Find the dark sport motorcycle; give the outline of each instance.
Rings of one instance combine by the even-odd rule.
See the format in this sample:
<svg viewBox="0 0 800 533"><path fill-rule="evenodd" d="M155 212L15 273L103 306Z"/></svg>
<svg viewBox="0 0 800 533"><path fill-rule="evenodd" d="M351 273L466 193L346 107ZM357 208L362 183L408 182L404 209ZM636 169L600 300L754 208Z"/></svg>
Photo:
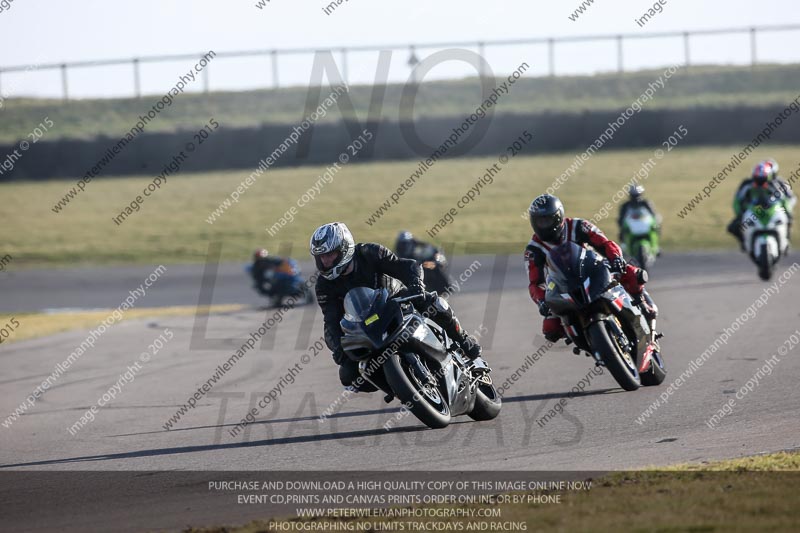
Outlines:
<svg viewBox="0 0 800 533"><path fill-rule="evenodd" d="M606 367L621 387L628 391L635 390L642 386L659 385L665 378L666 372L658 341L661 336L656 330L655 320L648 321L637 306L633 305L630 296L611 272L605 259L593 250L568 242L551 249L547 267L546 301L553 313L560 317L568 336L567 344L575 343L574 352L579 355L582 351L595 358L597 365ZM640 271L640 283L648 281L646 272Z"/></svg>
<svg viewBox="0 0 800 533"><path fill-rule="evenodd" d="M402 258L415 260L422 267L425 287L436 292L441 296L450 291L452 283L449 274L448 260L443 252L437 247L431 244L414 240L408 232L402 232L395 247L396 254Z"/></svg>
<svg viewBox="0 0 800 533"><path fill-rule="evenodd" d="M347 356L358 362L361 377L386 393L388 402L396 397L422 422L430 428L443 428L449 424L452 417L465 414L476 420L491 420L499 414L502 400L491 380L486 363L480 358L470 362L460 351L440 327L417 312L409 301L419 297L390 298L387 290L359 287L349 290L344 301L345 316L340 322L344 335L340 342Z"/></svg>
<svg viewBox="0 0 800 533"><path fill-rule="evenodd" d="M448 263L445 255L441 252L437 251L434 255L426 260L418 261L421 265L423 269L424 282L426 287L442 295L451 290L451 282L448 271Z"/></svg>

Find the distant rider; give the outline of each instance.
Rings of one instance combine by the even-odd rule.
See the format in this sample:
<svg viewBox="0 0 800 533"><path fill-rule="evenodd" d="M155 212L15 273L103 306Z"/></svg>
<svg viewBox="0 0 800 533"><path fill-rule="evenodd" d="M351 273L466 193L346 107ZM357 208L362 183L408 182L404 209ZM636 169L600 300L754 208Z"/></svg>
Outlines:
<svg viewBox="0 0 800 533"><path fill-rule="evenodd" d="M346 356L341 346L342 333L340 322L344 314L344 298L349 290L356 287L386 288L392 296L422 296L411 301L416 309L439 325L469 359L473 360L481 355L481 348L476 339L464 331L446 300L433 293L425 292L421 266L412 260L398 258L392 251L377 243L356 243L346 225L340 222L332 222L319 227L310 238L310 250L320 274L316 283L316 294L324 319L324 334L326 343L339 367L340 382L347 387L355 386L359 377L358 364ZM377 390L370 383L366 382L358 386L358 391L371 392Z"/></svg>
<svg viewBox="0 0 800 533"><path fill-rule="evenodd" d="M290 287L294 285L296 278L300 271L299 266L295 260L290 258L288 259L269 255L268 250L261 248L254 251L253 262L250 271L254 281L254 286L259 293L266 296L272 296L270 288L284 288L288 291Z"/></svg>
<svg viewBox="0 0 800 533"><path fill-rule="evenodd" d="M728 226L727 231L736 237L740 245L744 249L742 230L743 217L748 208L763 194L769 194L771 198L780 199L788 217L789 223L788 231L790 235L793 218L792 213L796 200L789 184L778 175L779 166L775 160L767 160L759 163L754 167L750 178L743 180L736 192L734 197L733 208L735 216Z"/></svg>
<svg viewBox="0 0 800 533"><path fill-rule="evenodd" d="M791 240L791 230L793 223L793 211L797 201L797 196L793 193L791 185L783 178L779 174L779 163L775 160L771 158L765 161L771 165L770 183L772 184L773 198L782 198L783 204L788 220L787 236Z"/></svg>
<svg viewBox="0 0 800 533"><path fill-rule="evenodd" d="M660 237L661 229L661 218L656 211L654 206L650 200L644 197L645 190L643 185L631 185L628 190L629 194L629 198L620 208L617 221L620 233L620 242L626 242L627 236L625 233L625 228L623 223L630 210L637 208L643 208L650 212L656 222L655 230L658 238ZM654 248L659 249L657 241Z"/></svg>
<svg viewBox="0 0 800 533"><path fill-rule="evenodd" d="M543 326L543 334L549 341L554 342L565 336L561 320L551 312L545 300L546 262L552 248L566 242L573 242L582 246L590 246L607 259L612 272L621 274L620 283L632 297L634 302L648 319L657 317L657 308L651 297L637 279L637 273L639 269L625 262L620 247L614 242L606 238L602 231L589 221L577 218L566 218L562 202L555 196L545 194L536 198L531 204L529 210L530 221L534 234L525 251L525 264L528 272L530 296L538 306L540 314L544 317Z"/></svg>
<svg viewBox="0 0 800 533"><path fill-rule="evenodd" d="M416 239L411 232L403 230L399 233L395 243L395 252L398 257L406 259L413 259L420 263L427 261L435 261L441 252L439 248L433 245Z"/></svg>

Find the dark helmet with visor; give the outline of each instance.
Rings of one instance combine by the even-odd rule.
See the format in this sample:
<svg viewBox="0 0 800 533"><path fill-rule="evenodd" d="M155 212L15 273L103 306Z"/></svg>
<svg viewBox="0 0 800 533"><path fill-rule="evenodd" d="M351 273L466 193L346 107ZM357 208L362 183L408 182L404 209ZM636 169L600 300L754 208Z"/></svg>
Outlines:
<svg viewBox="0 0 800 533"><path fill-rule="evenodd" d="M565 220L565 211L562 202L555 196L549 194L545 194L534 199L529 208L529 214L530 222L534 232L542 241L549 242L558 242L563 232Z"/></svg>

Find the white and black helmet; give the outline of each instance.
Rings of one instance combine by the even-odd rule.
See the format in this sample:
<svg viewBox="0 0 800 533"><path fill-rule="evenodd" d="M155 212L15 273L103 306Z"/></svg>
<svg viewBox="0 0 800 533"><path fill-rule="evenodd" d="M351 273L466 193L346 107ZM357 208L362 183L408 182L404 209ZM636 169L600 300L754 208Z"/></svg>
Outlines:
<svg viewBox="0 0 800 533"><path fill-rule="evenodd" d="M771 158L770 158L765 161L765 162L770 164L771 166L771 174L770 179L774 179L778 177L780 168L778 163L775 159Z"/></svg>
<svg viewBox="0 0 800 533"><path fill-rule="evenodd" d="M645 189L642 185L636 184L634 185L629 185L628 192L631 199L636 199L641 198L645 191Z"/></svg>
<svg viewBox="0 0 800 533"><path fill-rule="evenodd" d="M344 223L338 222L321 225L313 234L310 241L310 253L314 257L317 269L322 277L331 280L337 278L352 260L355 249L355 243L350 231ZM337 256L331 268L324 268L320 256L331 252L337 252Z"/></svg>

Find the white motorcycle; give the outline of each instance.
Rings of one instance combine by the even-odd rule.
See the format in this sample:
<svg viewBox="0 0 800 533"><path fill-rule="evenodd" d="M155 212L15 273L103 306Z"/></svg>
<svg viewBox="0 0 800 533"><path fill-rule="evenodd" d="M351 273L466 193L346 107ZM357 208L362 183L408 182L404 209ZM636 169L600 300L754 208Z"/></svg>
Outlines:
<svg viewBox="0 0 800 533"><path fill-rule="evenodd" d="M788 216L781 202L765 197L748 208L742 217L742 232L745 250L757 266L759 277L763 280L769 280L772 276L774 265L784 256L788 253L789 246L788 231Z"/></svg>

